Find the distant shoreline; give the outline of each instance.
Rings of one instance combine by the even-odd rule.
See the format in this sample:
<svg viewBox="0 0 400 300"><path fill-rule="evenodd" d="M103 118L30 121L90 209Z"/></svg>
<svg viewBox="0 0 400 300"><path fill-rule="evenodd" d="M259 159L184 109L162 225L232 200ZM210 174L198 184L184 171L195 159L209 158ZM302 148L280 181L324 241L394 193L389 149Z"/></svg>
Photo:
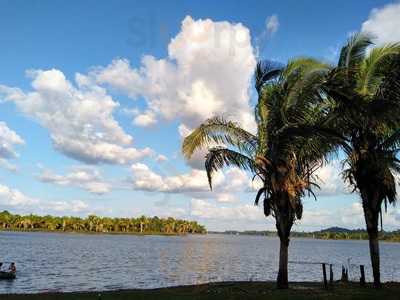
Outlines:
<svg viewBox="0 0 400 300"><path fill-rule="evenodd" d="M368 240L368 235L366 231L359 229L355 230L351 230L343 228L334 227L318 231L310 232L291 232L290 237L293 238L303 238L323 240ZM213 231L209 231L208 234L238 235L255 236L263 236L276 237L277 233L273 231L227 231L221 232ZM400 230L388 232L385 231L379 232L379 240L383 241L392 242L400 242Z"/></svg>
<svg viewBox="0 0 400 300"><path fill-rule="evenodd" d="M192 233L176 233L154 232L142 232L144 233L136 232L104 232L82 231L71 231L53 230L31 229L6 229L0 228L0 232L11 232L9 233L15 232L38 233L53 233L77 235L81 234L90 235L122 235L145 236L184 236ZM193 233L194 236L195 235L201 235L203 234Z"/></svg>
<svg viewBox="0 0 400 300"><path fill-rule="evenodd" d="M90 235L116 235L139 236L176 236L199 235L215 235L246 236L259 236L274 237L278 238L275 232L261 232L253 233L239 232L235 233L229 232L220 232L212 231L205 233L176 233L154 232L105 232L81 231L70 231L54 230L32 229L6 229L0 228L0 232L11 232L44 233L51 233L66 234L77 235L81 234ZM344 237L340 236L334 237L328 237L317 235L312 236L312 233L304 233L292 232L291 239L304 239L327 240L349 240L356 241L358 240L367 241L368 237L358 238L354 236L352 237ZM391 242L400 243L400 237L396 237L394 238L384 238L380 237L380 240L384 242Z"/></svg>
<svg viewBox="0 0 400 300"><path fill-rule="evenodd" d="M0 213L0 230L13 231L32 231L55 232L97 233L123 234L142 235L178 235L199 233L206 233L205 227L194 221L179 219L175 219L171 217L165 218L160 218L156 216L150 217L143 216L137 217L131 217L115 218L90 215L84 218L71 216L31 215L23 215L13 214L5 210Z"/></svg>

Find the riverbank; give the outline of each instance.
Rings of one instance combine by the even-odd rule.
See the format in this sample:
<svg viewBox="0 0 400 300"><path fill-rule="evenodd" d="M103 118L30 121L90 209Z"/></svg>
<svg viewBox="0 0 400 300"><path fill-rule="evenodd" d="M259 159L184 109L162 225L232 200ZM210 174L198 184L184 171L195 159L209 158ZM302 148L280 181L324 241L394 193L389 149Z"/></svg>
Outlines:
<svg viewBox="0 0 400 300"><path fill-rule="evenodd" d="M286 290L276 290L275 283L269 282L222 282L197 285L144 290L129 290L98 292L60 293L24 294L14 295L0 295L2 300L91 300L127 300L131 299L140 300L187 300L191 299L212 300L220 299L255 300L267 299L272 300L290 299L297 300L315 299L334 300L362 299L369 300L381 299L390 300L400 299L400 283L386 283L383 289L379 290L372 289L370 285L362 287L357 283L335 283L333 287L327 290L324 290L321 283L291 283L290 289Z"/></svg>
<svg viewBox="0 0 400 300"><path fill-rule="evenodd" d="M104 232L82 231L76 231L70 230L66 231L58 230L31 229L0 229L0 233L3 232L16 232L39 233L45 233L66 234L70 234L74 235L75 234L80 235L78 234L97 235L123 235L144 236L152 235L161 236L184 236L190 234L188 233L178 233L156 232ZM194 233L192 234L197 234L202 235L201 233Z"/></svg>

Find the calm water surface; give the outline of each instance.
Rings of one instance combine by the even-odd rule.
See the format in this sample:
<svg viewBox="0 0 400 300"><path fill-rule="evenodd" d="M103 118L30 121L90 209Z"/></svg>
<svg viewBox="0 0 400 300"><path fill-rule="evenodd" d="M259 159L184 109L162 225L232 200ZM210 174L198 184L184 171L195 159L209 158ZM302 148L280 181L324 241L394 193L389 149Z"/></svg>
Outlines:
<svg viewBox="0 0 400 300"><path fill-rule="evenodd" d="M18 269L17 279L13 281L0 281L0 293L33 293L47 291L110 290L114 289L149 288L217 281L246 280L274 280L276 275L279 244L279 239L256 236L238 236L216 235L172 237L156 236L102 235L42 233L24 233L0 232L0 261L15 261ZM357 264L366 264L367 277L371 280L371 271L369 262L368 243L364 241L330 241L306 239L292 239L289 252L289 261L325 262L334 263L335 280L340 276L341 264L347 263L347 259L351 258L350 263L355 265L350 269L350 277L354 279L359 277ZM382 278L385 281L400 281L400 243L385 243L381 242ZM291 281L319 281L321 277L321 265L309 265L289 264L289 276Z"/></svg>

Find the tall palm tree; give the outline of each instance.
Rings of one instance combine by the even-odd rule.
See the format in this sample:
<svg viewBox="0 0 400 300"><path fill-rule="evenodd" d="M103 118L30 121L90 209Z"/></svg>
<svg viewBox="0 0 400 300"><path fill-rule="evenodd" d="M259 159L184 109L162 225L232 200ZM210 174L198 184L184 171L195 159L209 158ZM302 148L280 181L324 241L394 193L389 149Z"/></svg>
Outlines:
<svg viewBox="0 0 400 300"><path fill-rule="evenodd" d="M310 58L301 58L289 62L284 68L273 63L263 62L258 64L255 74L255 83L258 94L258 103L255 109L255 113L257 125L257 134L253 134L240 127L237 123L225 120L221 117L213 117L202 124L183 140L182 153L189 159L198 148L209 148L206 156L205 167L211 189L213 173L226 166L234 166L249 171L261 180L262 186L259 190L256 197L256 205L262 200L265 217L272 215L275 219L277 231L280 241L280 247L279 270L276 284L280 288L288 288L288 251L290 231L296 219L301 219L303 208L301 198L308 192L312 193L313 175L334 145L335 140L325 138L324 134L314 129L325 116L325 110L320 105L324 99L320 92L320 85L330 67Z"/></svg>
<svg viewBox="0 0 400 300"><path fill-rule="evenodd" d="M395 203L396 197L396 185L394 173L400 171L400 162L396 157L400 144L400 43L394 43L371 49L372 42L371 37L365 34L356 34L348 40L347 44L342 48L337 66L331 70L323 87L328 99L333 100L330 116L325 125L335 129L343 138L342 146L345 156L344 164L346 168L343 173L345 179L361 196L367 230L369 237L369 246L375 287L380 287L378 228L379 216L382 212L382 204Z"/></svg>

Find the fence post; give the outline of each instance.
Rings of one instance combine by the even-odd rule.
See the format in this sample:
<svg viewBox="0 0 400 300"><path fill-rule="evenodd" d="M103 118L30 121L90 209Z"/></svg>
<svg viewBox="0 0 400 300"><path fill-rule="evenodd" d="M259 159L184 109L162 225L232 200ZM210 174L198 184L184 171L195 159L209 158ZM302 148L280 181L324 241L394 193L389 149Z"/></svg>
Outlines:
<svg viewBox="0 0 400 300"><path fill-rule="evenodd" d="M323 278L325 290L326 289L328 288L327 278L326 271L326 265L327 264L323 263L322 264Z"/></svg>
<svg viewBox="0 0 400 300"><path fill-rule="evenodd" d="M330 285L333 285L333 280L334 280L333 276L334 278L333 271L333 267L331 263L330 265Z"/></svg>
<svg viewBox="0 0 400 300"><path fill-rule="evenodd" d="M361 275L360 280L360 285L363 286L365 285L365 272L364 265L360 265L360 271Z"/></svg>
<svg viewBox="0 0 400 300"><path fill-rule="evenodd" d="M348 275L347 271L343 265L342 266L342 274L341 281L344 282L348 282Z"/></svg>

